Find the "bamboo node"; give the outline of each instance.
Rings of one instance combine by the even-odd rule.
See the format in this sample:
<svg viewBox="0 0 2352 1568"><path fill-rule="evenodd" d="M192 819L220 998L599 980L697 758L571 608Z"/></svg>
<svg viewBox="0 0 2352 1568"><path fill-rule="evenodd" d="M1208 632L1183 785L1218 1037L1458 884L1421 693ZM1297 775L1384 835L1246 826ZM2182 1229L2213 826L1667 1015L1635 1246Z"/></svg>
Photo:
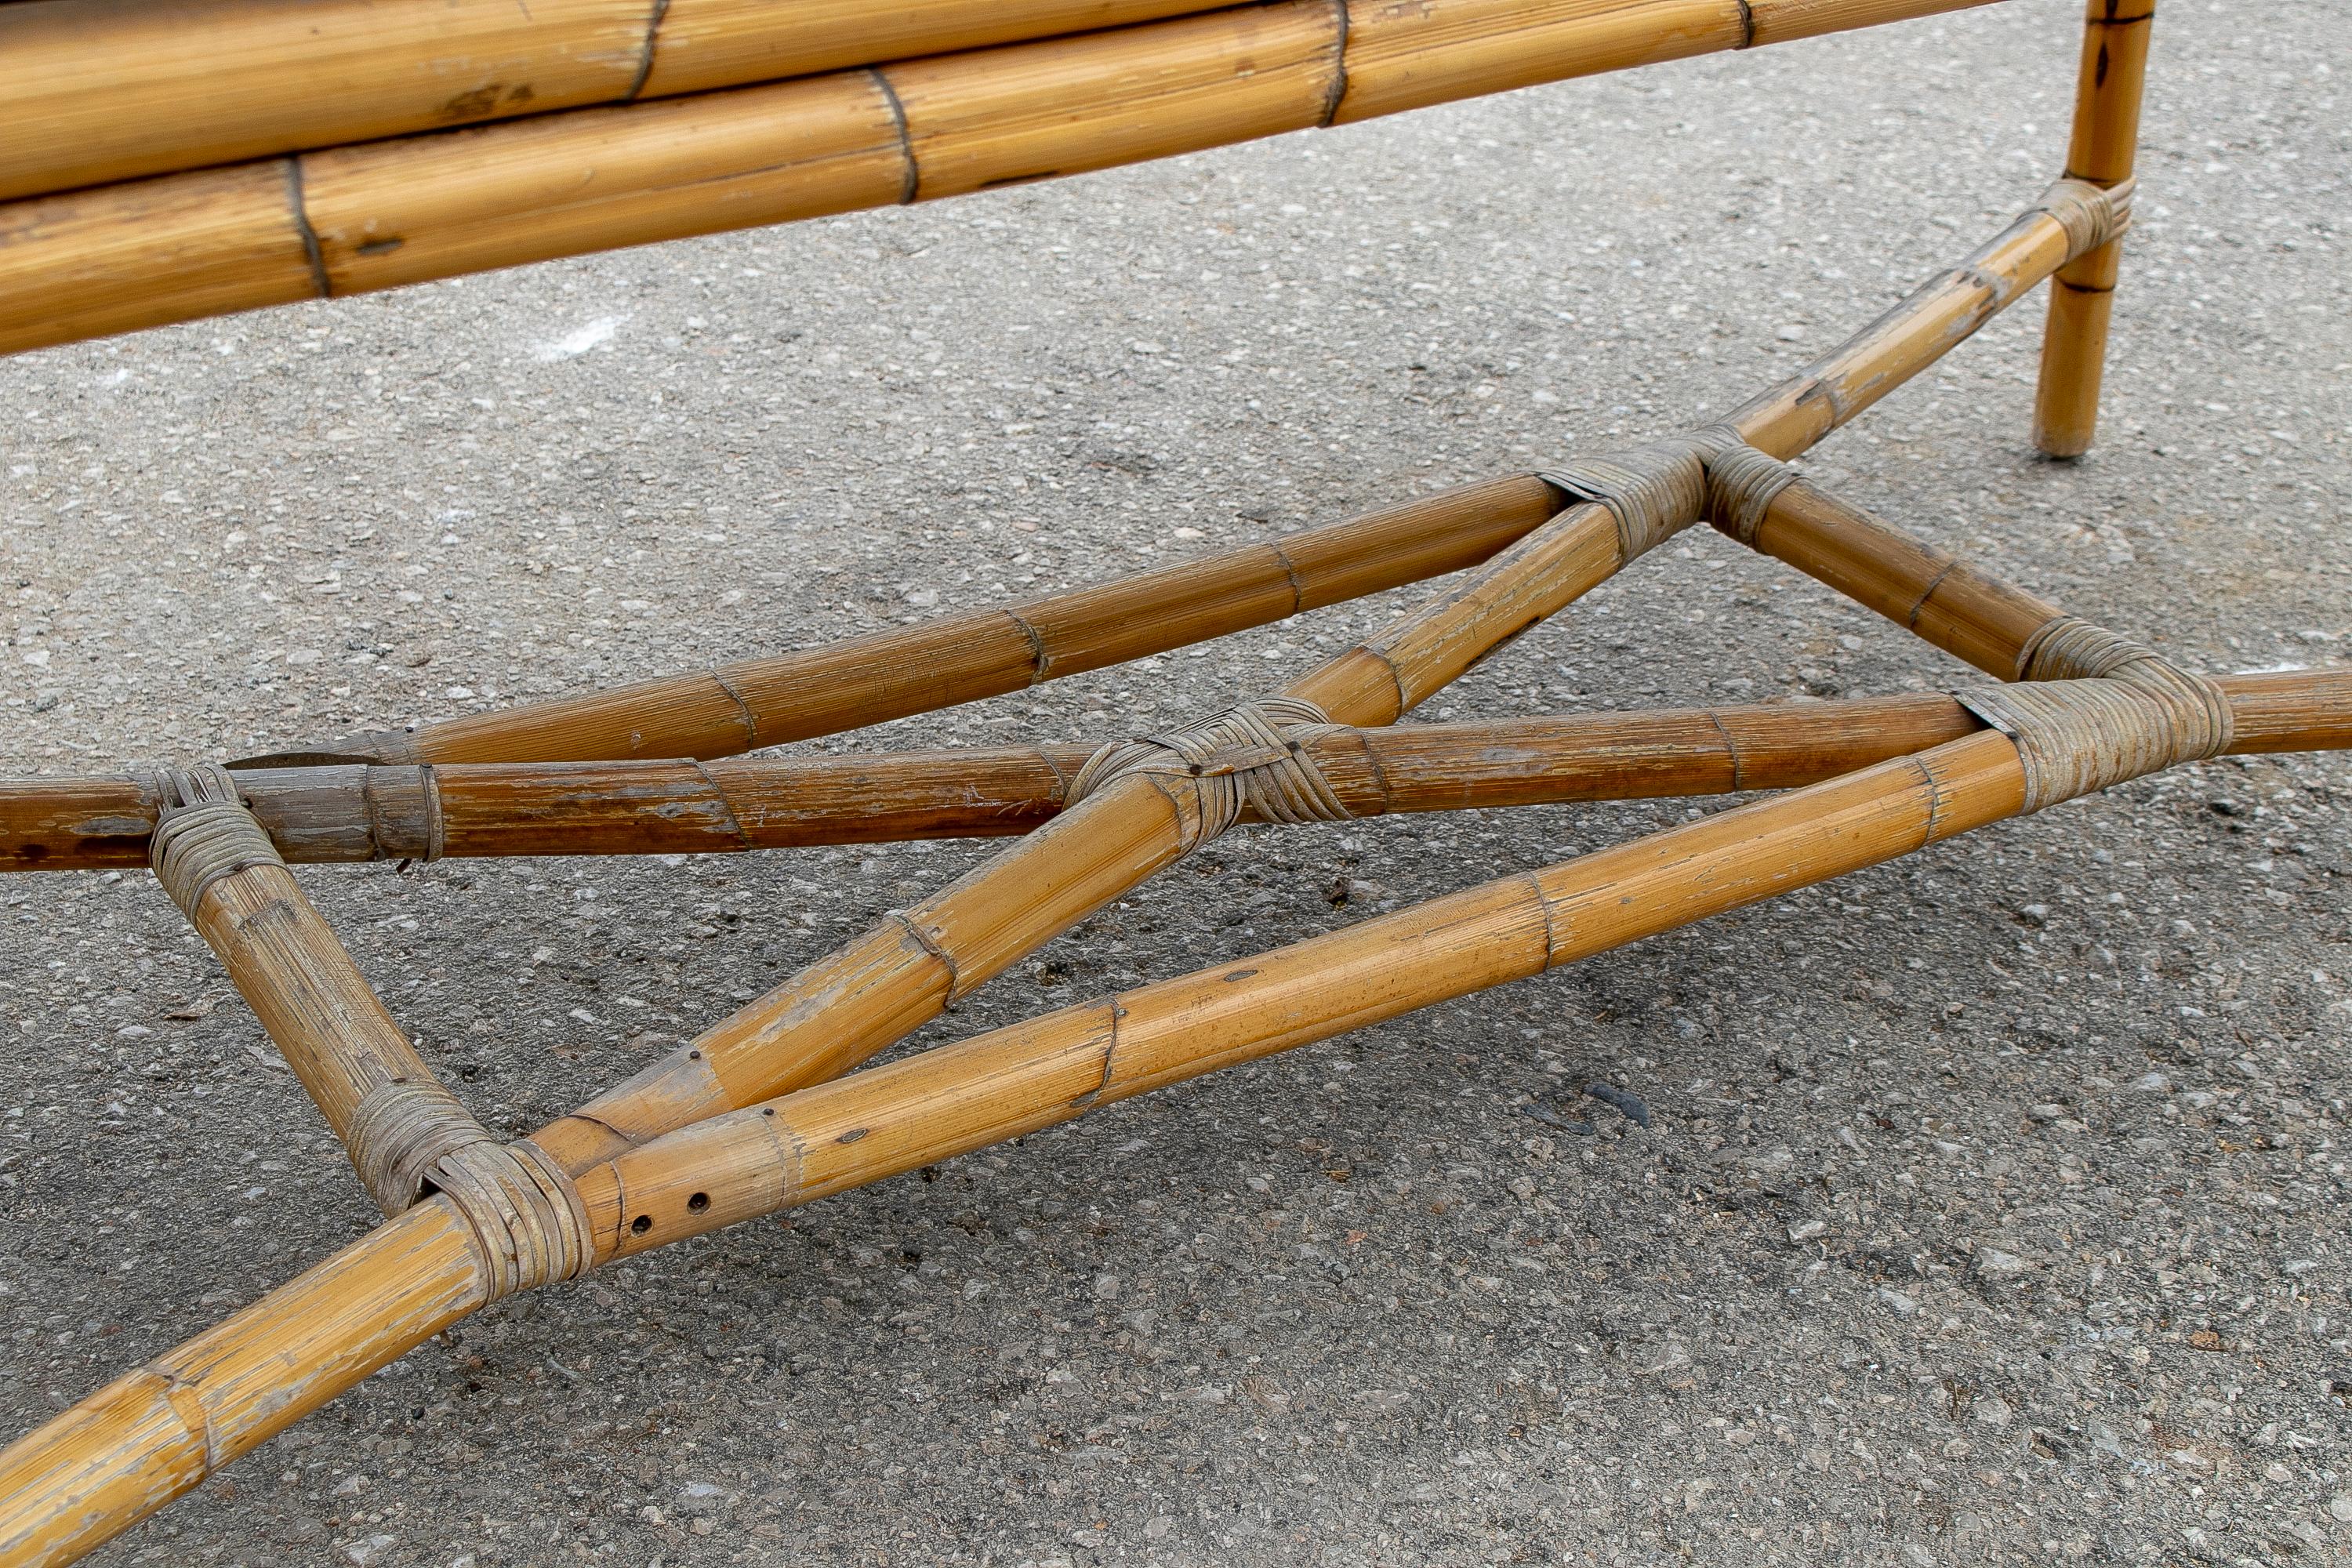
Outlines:
<svg viewBox="0 0 2352 1568"><path fill-rule="evenodd" d="M1302 699L1276 697L1236 706L1161 734L1113 741L1095 751L1068 787L1066 805L1073 807L1117 777L1135 773L1179 778L1192 785L1200 804L1201 822L1196 845L1223 835L1247 811L1260 821L1287 824L1348 820L1351 815L1299 741L1302 734L1333 729L1323 709Z"/></svg>
<svg viewBox="0 0 2352 1568"><path fill-rule="evenodd" d="M1959 702L2015 742L2026 778L2024 814L2181 763L2213 757L2227 750L2233 740L2233 712L2228 699L2213 680L2190 673L2142 645L2078 617L2061 616L2037 630L2019 657L2021 683L1956 694Z"/></svg>
<svg viewBox="0 0 2352 1568"><path fill-rule="evenodd" d="M2120 237L2129 228L2136 182L2128 177L2106 187L2069 175L2052 184L2031 211L2042 213L2060 224L2067 237L2069 259L2079 258Z"/></svg>
<svg viewBox="0 0 2352 1568"><path fill-rule="evenodd" d="M150 843L150 862L159 881L192 921L205 891L221 879L252 867L285 864L269 837L242 804L231 775L216 765L189 770L167 770L164 774L164 802Z"/></svg>

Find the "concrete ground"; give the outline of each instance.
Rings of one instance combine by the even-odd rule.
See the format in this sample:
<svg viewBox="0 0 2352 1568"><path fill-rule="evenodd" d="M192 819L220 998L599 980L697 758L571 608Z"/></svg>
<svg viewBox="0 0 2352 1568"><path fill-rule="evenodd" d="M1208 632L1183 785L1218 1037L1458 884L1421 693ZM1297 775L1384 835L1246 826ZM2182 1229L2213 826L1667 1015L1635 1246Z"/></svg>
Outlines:
<svg viewBox="0 0 2352 1568"><path fill-rule="evenodd" d="M92 1560L123 1563L2318 1563L2352 1561L2352 1306L2346 1301L2352 764L2294 755L2231 760L2137 784L1838 883L499 1306L426 1346ZM1052 184L187 326L0 363L1 766L53 774L198 760L579 689L1087 582L1687 424L1783 374L2003 224L2055 172L2066 130L2079 5L2028 0L1983 12L1593 80ZM1824 483L2203 668L2341 665L2352 626L2352 276L2344 233L2351 112L2326 0L2165 8L2102 445L2078 466L2035 461L2025 439L2041 303L2025 304L1806 465ZM151 878L25 875L0 886L0 1426L18 1432L362 1232L373 1212L311 1108ZM429 1056L494 1128L528 1130L987 852L955 845L691 859L309 868L299 875ZM1005 975L919 1047L1629 837L1719 801L1244 830ZM1678 542L1475 671L1424 718L1941 688L1959 666L1708 533ZM1255 694L1389 616L1409 592L857 738L887 746L1117 733ZM1642 1098L1647 1128L1580 1091L1599 1080Z"/></svg>

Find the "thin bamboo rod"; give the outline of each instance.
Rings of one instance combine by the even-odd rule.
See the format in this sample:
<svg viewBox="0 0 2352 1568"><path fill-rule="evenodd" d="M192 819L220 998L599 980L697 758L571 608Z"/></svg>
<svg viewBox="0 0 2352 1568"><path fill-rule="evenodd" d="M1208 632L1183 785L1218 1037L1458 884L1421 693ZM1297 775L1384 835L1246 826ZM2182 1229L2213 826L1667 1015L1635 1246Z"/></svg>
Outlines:
<svg viewBox="0 0 2352 1568"><path fill-rule="evenodd" d="M1476 483L1243 548L1001 609L971 612L805 650L394 731L372 731L249 759L238 769L317 763L436 763L725 756L950 707L1277 621L1290 616L1463 569L1490 557L1552 516L1560 498L1531 474Z"/></svg>
<svg viewBox="0 0 2352 1568"><path fill-rule="evenodd" d="M275 0L22 0L0 6L0 199L591 105L661 98L1215 10L1219 0L912 0L884 6L846 0L307 0L296 6Z"/></svg>
<svg viewBox="0 0 2352 1568"><path fill-rule="evenodd" d="M1024 834L1061 811L1069 782L1095 748L1082 744L815 757L754 757L714 761L268 769L238 773L236 786L285 858L298 863L527 856L707 853ZM1982 722L1949 696L1927 693L1827 702L1786 702L1336 731L1310 736L1305 749L1352 816L1707 795L1799 787L1954 739ZM0 871L93 869L143 864L161 794L161 774L0 782ZM2277 751L2284 739L2320 748L2352 746L2352 670L2262 672L2219 679L2239 713L2231 754Z"/></svg>
<svg viewBox="0 0 2352 1568"><path fill-rule="evenodd" d="M1752 548L1795 567L1935 646L2003 680L2021 679L2021 656L2038 631L2064 614L2058 607L1800 479L1773 500L1756 531Z"/></svg>
<svg viewBox="0 0 2352 1568"><path fill-rule="evenodd" d="M1200 16L626 106L589 109L38 196L0 205L0 353L310 297L340 296L572 255L1065 175L1600 70L1967 8L1987 0L1283 0Z"/></svg>
<svg viewBox="0 0 2352 1568"><path fill-rule="evenodd" d="M1088 1109L1537 972L1894 858L2017 812L2025 783L2013 742L1988 732L1560 866L1489 885L1264 955L1045 1016L675 1132L586 1172L581 1184L600 1261L825 1195L1070 1119ZM0 1454L0 1566L63 1563L105 1541L479 1305L488 1295L478 1251L444 1199L435 1197L185 1345L93 1394Z"/></svg>
<svg viewBox="0 0 2352 1568"><path fill-rule="evenodd" d="M1188 852L1199 829L1183 792L1130 774L935 895L814 964L731 1017L533 1136L563 1168L576 1173L636 1142L838 1074L918 1026L1020 956ZM1381 637L1346 652L1285 688L1344 724L1387 723L1504 642L1588 591L1624 563L1615 521L1602 506L1582 504L1565 510ZM1958 270L1921 289L1839 349L1733 416L1742 436L1783 458L1799 452L1965 339L2000 308L2069 258L2067 227L2039 210L2023 217Z"/></svg>
<svg viewBox="0 0 2352 1568"><path fill-rule="evenodd" d="M2071 262L2053 279L2034 415L2034 443L2047 456L2069 459L2086 453L2094 439L2113 295L2119 275L2122 240L2117 238ZM2133 178L2155 0L2088 0L2067 166L2068 176L2106 187Z"/></svg>

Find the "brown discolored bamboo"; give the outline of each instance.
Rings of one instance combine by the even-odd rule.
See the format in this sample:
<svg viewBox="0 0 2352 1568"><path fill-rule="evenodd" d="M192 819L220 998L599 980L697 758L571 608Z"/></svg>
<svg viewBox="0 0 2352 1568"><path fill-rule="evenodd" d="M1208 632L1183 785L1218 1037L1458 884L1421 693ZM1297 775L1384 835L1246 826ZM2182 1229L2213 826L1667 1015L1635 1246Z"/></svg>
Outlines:
<svg viewBox="0 0 2352 1568"><path fill-rule="evenodd" d="M587 1171L581 1184L600 1261L834 1193L1071 1119L1095 1106L1381 1020L1902 855L2021 810L2025 780L2012 742L1991 731L1581 859L1479 888L1283 950L1049 1016L680 1131ZM207 1332L94 1394L0 1454L0 1564L61 1563L119 1532L402 1352L470 1313L488 1294L470 1232L436 1197Z"/></svg>
<svg viewBox="0 0 2352 1568"><path fill-rule="evenodd" d="M1190 852L1199 829L1184 791L1130 775L932 897L809 967L725 1022L533 1136L561 1164L576 1173L635 1142L835 1075L883 1047L1106 900ZM1591 589L1623 563L1616 521L1600 505L1572 506L1381 637L1344 653L1285 689L1344 723L1387 723L1504 642ZM1841 348L1733 416L1746 439L1769 435L1780 456L1793 455L1929 363L2068 258L2071 241L2056 218L2036 212L2012 226L1940 287L1921 290Z"/></svg>
<svg viewBox="0 0 2352 1568"><path fill-rule="evenodd" d="M1530 474L1475 484L1180 565L994 610L977 611L793 653L394 731L366 732L247 760L237 768L358 761L390 763L724 756L950 707L1198 642L1475 564L1541 524L1560 504L1556 492Z"/></svg>
<svg viewBox="0 0 2352 1568"><path fill-rule="evenodd" d="M237 787L286 859L301 863L508 856L686 854L1024 834L1056 815L1091 745L1062 744L824 757L758 757L712 761L266 769L237 773ZM1335 731L1309 735L1304 749L1352 816L1723 794L1799 787L1969 733L1981 721L1947 695L1916 694L1826 702L1787 702ZM159 774L0 782L0 871L92 869L143 864L161 793ZM2219 678L2238 715L2231 753L2352 747L2352 670L2266 672Z"/></svg>
<svg viewBox="0 0 2352 1568"><path fill-rule="evenodd" d="M1775 497L1755 531L1753 548L1795 567L1942 649L2004 680L2022 679L2021 656L2036 632L2063 614L2058 607L1800 479Z"/></svg>
<svg viewBox="0 0 2352 1568"><path fill-rule="evenodd" d="M796 79L294 153L274 161L105 185L1 205L0 353L309 297L350 294L570 255L1049 178L1593 71L1990 4L1981 0L1279 0L1273 3Z"/></svg>
<svg viewBox="0 0 2352 1568"><path fill-rule="evenodd" d="M298 6L269 0L19 0L0 7L0 199L591 105L664 98L922 56L1094 30L1217 8L1216 0L917 0L884 6L844 0L305 0Z"/></svg>
<svg viewBox="0 0 2352 1568"><path fill-rule="evenodd" d="M2113 295L2119 275L2122 240L2116 239L2069 263L2053 280L2035 404L2034 437L2038 449L2053 458L2071 458L2086 453L2094 439ZM2133 178L2155 0L2088 0L2073 126L2067 159L2067 176L2105 187Z"/></svg>

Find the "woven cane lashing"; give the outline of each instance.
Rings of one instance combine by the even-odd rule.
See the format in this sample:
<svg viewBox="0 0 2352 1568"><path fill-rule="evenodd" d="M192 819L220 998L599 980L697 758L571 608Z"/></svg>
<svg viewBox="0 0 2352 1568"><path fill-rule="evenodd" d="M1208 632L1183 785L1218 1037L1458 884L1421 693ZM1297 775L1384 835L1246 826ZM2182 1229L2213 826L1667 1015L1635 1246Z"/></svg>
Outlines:
<svg viewBox="0 0 2352 1568"><path fill-rule="evenodd" d="M1323 709L1304 700L1275 697L1243 704L1160 734L1108 742L1088 758L1068 789L1066 805L1071 808L1114 779L1133 773L1191 780L1201 805L1200 843L1227 831L1247 808L1261 820L1288 824L1349 819L1350 815L1303 746L1305 735L1330 726Z"/></svg>
<svg viewBox="0 0 2352 1568"><path fill-rule="evenodd" d="M2143 646L2079 618L2065 616L2043 627L2020 654L2022 682L1955 694L1964 705L2016 742L2026 777L2026 813L2181 763L2210 758L2229 749L2234 735L2230 700L2213 681L2183 669Z"/></svg>

